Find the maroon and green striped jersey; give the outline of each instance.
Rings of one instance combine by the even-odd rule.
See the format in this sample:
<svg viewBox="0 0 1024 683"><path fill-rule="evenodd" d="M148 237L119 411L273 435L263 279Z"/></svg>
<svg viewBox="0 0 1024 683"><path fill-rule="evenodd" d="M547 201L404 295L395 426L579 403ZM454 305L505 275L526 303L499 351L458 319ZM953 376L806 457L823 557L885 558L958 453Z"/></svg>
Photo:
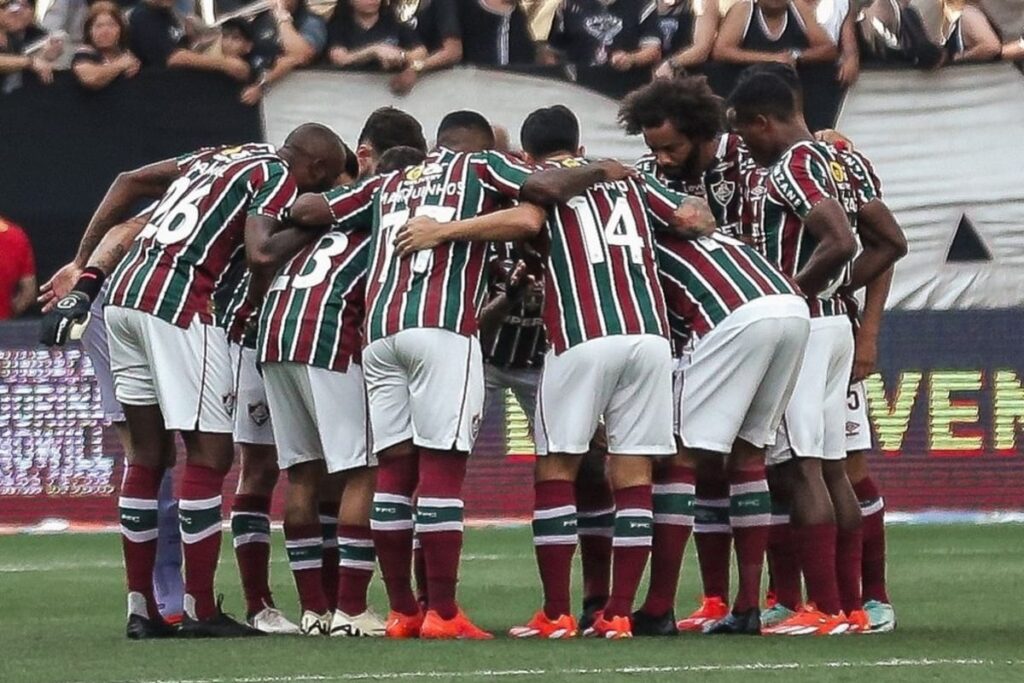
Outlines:
<svg viewBox="0 0 1024 683"><path fill-rule="evenodd" d="M459 153L442 148L430 154L422 164L347 188L330 191L325 195L337 224L343 228L372 224L371 254L366 296L366 343L412 328L437 327L468 336L477 332L477 316L484 300L488 244L480 242L451 242L401 258L395 253L393 241L397 232L411 217L423 215L442 222L471 218L503 207L508 201L517 199L522 185L535 169L499 152Z"/></svg>
<svg viewBox="0 0 1024 683"><path fill-rule="evenodd" d="M656 237L658 265L666 300L673 339L679 349L693 334L700 338L722 322L726 317L744 304L764 296L783 294L801 295L797 287L762 255L753 248L735 239L719 233L696 239L686 239L668 232L659 232Z"/></svg>
<svg viewBox="0 0 1024 683"><path fill-rule="evenodd" d="M247 144L239 146L204 150L181 157L178 161L182 176L173 182L152 213L149 223L141 232L112 276L106 303L149 313L179 327L188 327L196 316L204 323L213 323L213 293L235 259L243 258L244 226L247 217L258 215L281 221L297 195L297 188L287 165L271 145Z"/></svg>
<svg viewBox="0 0 1024 683"><path fill-rule="evenodd" d="M808 262L819 241L806 229L804 221L813 208L821 201L829 198L834 199L843 207L851 226L855 229L857 224L857 214L860 204L855 179L834 148L824 143L812 141L801 141L790 148L770 170L765 181L765 190L761 211L765 242L765 254L786 274L794 278ZM845 301L833 289L825 295L807 297L812 317L846 315ZM849 262L835 275L834 282L843 279L848 274Z"/></svg>
<svg viewBox="0 0 1024 683"><path fill-rule="evenodd" d="M726 132L720 138L713 164L703 175L698 183L668 177L658 165L654 154L648 154L636 162L635 167L643 173L649 173L657 178L668 188L677 192L706 198L721 232L734 238L750 233L751 224L745 219L749 216L744 191L746 184L746 177L756 166L740 136Z"/></svg>
<svg viewBox="0 0 1024 683"><path fill-rule="evenodd" d="M335 371L346 371L351 363L360 363L366 274L368 265L370 234L367 230L332 230L294 257L276 277L261 308L257 346L260 362L295 362Z"/></svg>
<svg viewBox="0 0 1024 683"><path fill-rule="evenodd" d="M667 188L648 173L640 179L598 183L582 194L549 210L545 231L547 258L543 315L550 345L556 354L591 339L620 334L650 334L667 336L668 329L664 297L658 275L652 233L669 225L676 210L685 197ZM570 158L551 164L571 168L588 163L584 158Z"/></svg>

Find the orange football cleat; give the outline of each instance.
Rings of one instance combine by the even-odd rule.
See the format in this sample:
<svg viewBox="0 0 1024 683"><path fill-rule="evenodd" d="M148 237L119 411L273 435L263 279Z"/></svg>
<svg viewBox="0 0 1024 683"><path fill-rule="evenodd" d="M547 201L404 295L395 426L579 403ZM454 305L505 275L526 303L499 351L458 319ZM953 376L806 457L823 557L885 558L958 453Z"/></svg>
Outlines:
<svg viewBox="0 0 1024 683"><path fill-rule="evenodd" d="M493 638L492 634L474 625L460 609L454 618L448 620L442 619L436 611L430 609L424 618L420 632L420 639L453 639L488 640Z"/></svg>
<svg viewBox="0 0 1024 683"><path fill-rule="evenodd" d="M509 636L516 638L564 639L576 637L578 633L577 622L573 616L565 614L554 620L547 617L543 610L539 610L526 625L514 627L509 630Z"/></svg>
<svg viewBox="0 0 1024 683"><path fill-rule="evenodd" d="M856 610L850 612L847 616L847 621L850 627L846 632L852 634L860 634L871 633L870 621L867 613L863 610Z"/></svg>
<svg viewBox="0 0 1024 683"><path fill-rule="evenodd" d="M420 633L424 620L422 613L418 613L415 615L406 615L395 611L391 611L388 616L385 627L385 637L395 639L415 639L420 637Z"/></svg>
<svg viewBox="0 0 1024 683"><path fill-rule="evenodd" d="M728 604L721 598L716 596L705 596L700 607L688 617L681 620L677 623L678 630L685 632L701 632L705 624L716 622L726 617L730 611Z"/></svg>
<svg viewBox="0 0 1024 683"><path fill-rule="evenodd" d="M584 636L591 637L609 639L628 639L633 637L630 617L626 616L619 616L606 619L602 611L595 616L595 621L593 625L585 631Z"/></svg>
<svg viewBox="0 0 1024 683"><path fill-rule="evenodd" d="M845 616L841 613L837 615L828 615L820 611L812 604L807 604L792 616L773 626L762 629L762 635L806 636L817 635L839 635L849 630L850 625Z"/></svg>

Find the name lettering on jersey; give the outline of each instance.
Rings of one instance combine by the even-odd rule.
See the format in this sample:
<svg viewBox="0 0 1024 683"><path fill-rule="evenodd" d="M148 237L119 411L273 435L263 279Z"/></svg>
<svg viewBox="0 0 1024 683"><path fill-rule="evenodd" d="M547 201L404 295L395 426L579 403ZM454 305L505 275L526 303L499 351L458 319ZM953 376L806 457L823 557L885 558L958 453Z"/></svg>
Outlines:
<svg viewBox="0 0 1024 683"><path fill-rule="evenodd" d="M423 199L429 196L457 195L463 193L465 188L465 183L461 181L444 184L437 184L424 178L425 181L413 186L403 184L396 190L392 192L383 192L382 197L382 203L387 204L403 203L407 204L411 201Z"/></svg>

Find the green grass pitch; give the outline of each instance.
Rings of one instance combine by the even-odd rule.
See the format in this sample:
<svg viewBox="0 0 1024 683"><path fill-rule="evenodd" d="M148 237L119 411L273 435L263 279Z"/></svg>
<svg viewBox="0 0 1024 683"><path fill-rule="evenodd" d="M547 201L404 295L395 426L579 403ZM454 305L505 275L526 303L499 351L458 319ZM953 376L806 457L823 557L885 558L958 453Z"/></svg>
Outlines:
<svg viewBox="0 0 1024 683"><path fill-rule="evenodd" d="M168 641L133 643L125 640L119 541L116 534L0 537L0 680L4 683L65 683L72 682L309 683L352 680L437 681L757 681L970 681L981 683L1024 680L1024 630L1021 622L1024 567L1024 537L1020 526L895 526L889 532L890 582L901 626L890 635L822 638L760 638L712 639L700 636L610 642L586 640L566 642L513 641L502 636L492 642L398 642L287 637L226 641ZM466 610L478 623L499 633L529 617L538 604L538 583L527 529L476 529L467 533L461 597ZM295 616L296 595L283 556L283 541L278 534L274 540L273 583L278 604ZM230 611L241 612L240 586L227 537L217 582ZM677 612L691 608L699 592L692 548L685 562ZM372 601L379 611L385 605L379 580L374 581Z"/></svg>

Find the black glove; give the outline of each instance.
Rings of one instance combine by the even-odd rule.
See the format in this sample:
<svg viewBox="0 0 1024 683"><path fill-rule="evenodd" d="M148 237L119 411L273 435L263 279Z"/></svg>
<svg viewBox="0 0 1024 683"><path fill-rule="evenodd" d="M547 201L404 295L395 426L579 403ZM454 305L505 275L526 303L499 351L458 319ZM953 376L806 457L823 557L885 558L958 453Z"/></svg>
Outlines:
<svg viewBox="0 0 1024 683"><path fill-rule="evenodd" d="M71 336L72 330L77 325L85 325L88 321L91 305L91 299L87 294L81 291L74 290L58 301L53 309L44 315L41 323L40 336L40 343L49 346L64 346Z"/></svg>

